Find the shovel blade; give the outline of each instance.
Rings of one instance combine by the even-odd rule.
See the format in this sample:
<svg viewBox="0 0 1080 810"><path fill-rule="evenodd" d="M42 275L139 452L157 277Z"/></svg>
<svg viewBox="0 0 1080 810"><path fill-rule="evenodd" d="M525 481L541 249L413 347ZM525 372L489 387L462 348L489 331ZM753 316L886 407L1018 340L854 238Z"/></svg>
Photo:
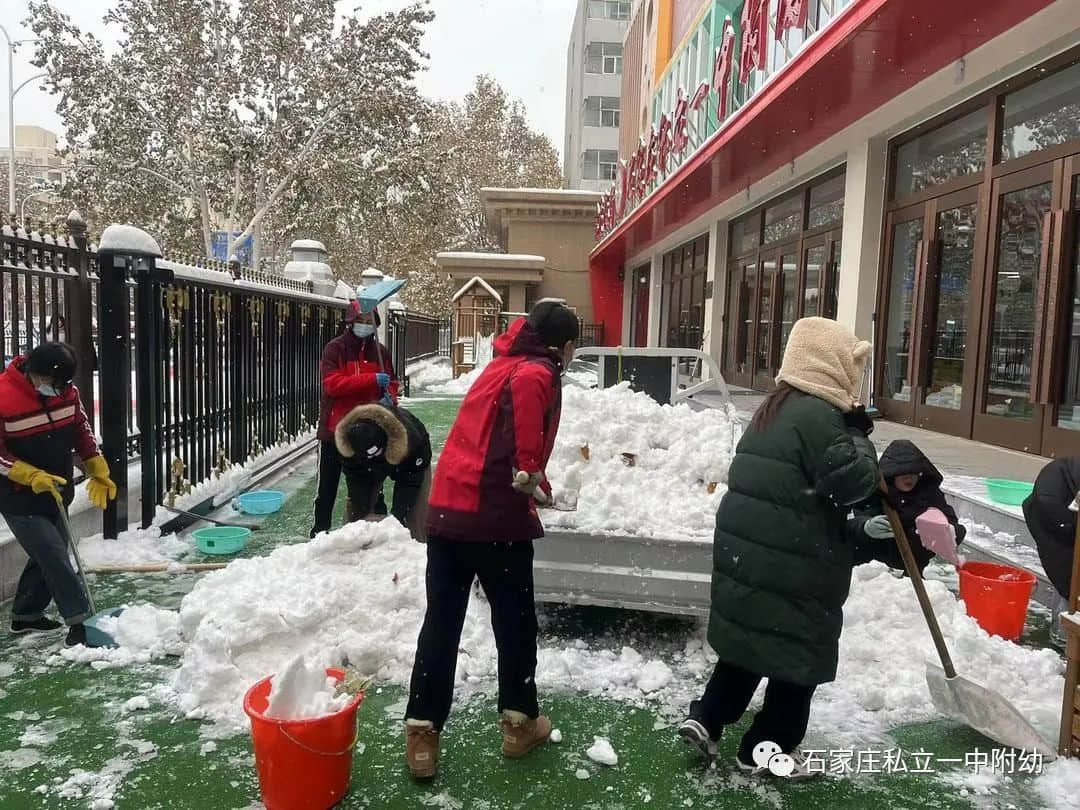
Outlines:
<svg viewBox="0 0 1080 810"><path fill-rule="evenodd" d="M927 661L926 679L933 702L939 712L963 723L998 743L1018 749L1036 751L1048 760L1056 759L1056 751L1004 696L962 675L949 679L939 665Z"/></svg>
<svg viewBox="0 0 1080 810"><path fill-rule="evenodd" d="M115 608L102 611L92 616L84 622L86 633L86 646L90 648L114 648L119 646L111 634L103 626L115 626L115 618L120 615L122 609Z"/></svg>

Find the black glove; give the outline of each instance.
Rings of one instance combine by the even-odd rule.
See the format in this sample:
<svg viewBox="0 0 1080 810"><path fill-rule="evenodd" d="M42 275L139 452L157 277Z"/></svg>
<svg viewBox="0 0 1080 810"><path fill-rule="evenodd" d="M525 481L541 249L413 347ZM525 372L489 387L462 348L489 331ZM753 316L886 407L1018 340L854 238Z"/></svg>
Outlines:
<svg viewBox="0 0 1080 810"><path fill-rule="evenodd" d="M864 405L859 405L844 414L845 424L849 427L855 428L862 431L867 437L873 432L874 428L873 422L867 414Z"/></svg>

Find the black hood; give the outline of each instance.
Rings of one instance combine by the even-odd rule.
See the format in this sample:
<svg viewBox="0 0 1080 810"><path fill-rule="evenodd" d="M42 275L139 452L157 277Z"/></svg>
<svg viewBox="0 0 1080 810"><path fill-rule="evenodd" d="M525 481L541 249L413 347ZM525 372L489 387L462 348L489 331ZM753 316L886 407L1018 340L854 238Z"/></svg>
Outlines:
<svg viewBox="0 0 1080 810"><path fill-rule="evenodd" d="M899 475L916 474L921 475L920 486L927 484L937 488L943 483L943 476L925 454L911 440L893 440L879 458L879 467L882 475L891 486L894 478Z"/></svg>

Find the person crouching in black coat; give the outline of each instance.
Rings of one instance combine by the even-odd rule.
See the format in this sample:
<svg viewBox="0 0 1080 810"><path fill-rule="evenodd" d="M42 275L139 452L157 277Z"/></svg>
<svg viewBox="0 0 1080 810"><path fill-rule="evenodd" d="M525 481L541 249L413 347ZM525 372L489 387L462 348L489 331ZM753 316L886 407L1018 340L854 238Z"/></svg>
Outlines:
<svg viewBox="0 0 1080 810"><path fill-rule="evenodd" d="M1042 469L1036 479L1032 493L1023 503L1022 508L1028 528L1035 541L1044 570L1057 592L1058 598L1052 610L1053 620L1050 639L1060 648L1066 643L1061 628L1060 613L1069 610L1068 600L1071 584L1073 556L1075 552L1077 513L1069 509L1080 490L1080 458L1063 458L1052 461Z"/></svg>
<svg viewBox="0 0 1080 810"><path fill-rule="evenodd" d="M427 430L418 418L404 409L379 403L358 405L341 419L335 429L335 444L343 460L343 469L349 496L348 522L363 519L372 514L386 514L385 505L381 497L384 481L388 477L395 481L390 513L408 529L415 540L426 540L425 524L427 504L431 478L431 445Z"/></svg>
<svg viewBox="0 0 1080 810"><path fill-rule="evenodd" d="M916 518L930 508L936 508L944 514L954 529L957 544L962 543L967 531L959 521L955 511L948 503L941 489L943 476L925 454L912 441L900 439L890 443L879 458L879 468L888 488L889 500L897 512L911 545L912 552L921 574L934 556L934 552L923 546L919 539L916 523ZM895 543L882 546L883 555L878 558L894 569L904 570L903 560Z"/></svg>

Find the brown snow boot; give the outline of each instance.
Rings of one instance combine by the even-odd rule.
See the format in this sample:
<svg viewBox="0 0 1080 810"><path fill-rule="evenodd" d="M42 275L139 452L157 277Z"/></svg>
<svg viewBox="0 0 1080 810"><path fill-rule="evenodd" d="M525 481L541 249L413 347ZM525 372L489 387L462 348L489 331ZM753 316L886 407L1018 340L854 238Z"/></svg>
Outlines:
<svg viewBox="0 0 1080 810"><path fill-rule="evenodd" d="M439 733L430 721L420 721L408 719L405 724L406 744L406 757L408 766L412 775L416 779L426 780L431 779L436 775L439 752Z"/></svg>
<svg viewBox="0 0 1080 810"><path fill-rule="evenodd" d="M534 719L528 718L524 713L507 710L503 712L499 723L503 736L502 753L508 758L521 758L537 747L548 741L552 730L552 724L548 717L541 715Z"/></svg>

